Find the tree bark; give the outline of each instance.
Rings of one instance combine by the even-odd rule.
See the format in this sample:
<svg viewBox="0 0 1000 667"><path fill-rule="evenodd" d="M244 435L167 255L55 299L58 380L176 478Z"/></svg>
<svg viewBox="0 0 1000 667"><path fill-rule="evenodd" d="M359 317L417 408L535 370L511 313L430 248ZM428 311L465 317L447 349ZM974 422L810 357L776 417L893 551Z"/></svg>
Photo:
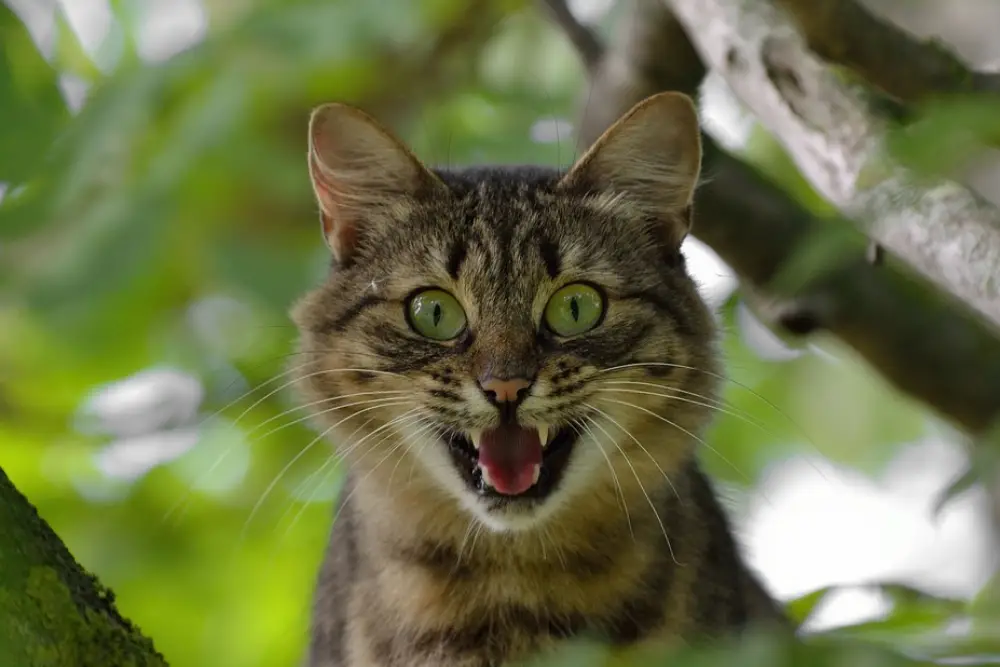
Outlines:
<svg viewBox="0 0 1000 667"><path fill-rule="evenodd" d="M146 637L117 611L113 595L77 563L60 539L0 468L0 665L12 667L166 667L167 663Z"/></svg>
<svg viewBox="0 0 1000 667"><path fill-rule="evenodd" d="M885 122L869 108L862 96L840 79L811 51L787 13L770 0L668 0L705 63L722 74L739 99L782 144L810 182L866 233L1000 326L1000 211L964 187L943 179L918 180L884 151Z"/></svg>

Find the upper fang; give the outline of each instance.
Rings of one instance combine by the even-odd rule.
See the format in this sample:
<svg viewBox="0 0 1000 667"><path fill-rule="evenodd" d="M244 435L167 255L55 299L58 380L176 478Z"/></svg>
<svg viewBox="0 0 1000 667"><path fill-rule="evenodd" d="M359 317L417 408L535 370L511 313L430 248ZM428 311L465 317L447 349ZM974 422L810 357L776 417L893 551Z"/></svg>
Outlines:
<svg viewBox="0 0 1000 667"><path fill-rule="evenodd" d="M482 432L481 430L478 430L470 432L470 439L475 449L479 451Z"/></svg>
<svg viewBox="0 0 1000 667"><path fill-rule="evenodd" d="M548 442L549 426L538 426L537 428L539 436L539 440L543 448Z"/></svg>

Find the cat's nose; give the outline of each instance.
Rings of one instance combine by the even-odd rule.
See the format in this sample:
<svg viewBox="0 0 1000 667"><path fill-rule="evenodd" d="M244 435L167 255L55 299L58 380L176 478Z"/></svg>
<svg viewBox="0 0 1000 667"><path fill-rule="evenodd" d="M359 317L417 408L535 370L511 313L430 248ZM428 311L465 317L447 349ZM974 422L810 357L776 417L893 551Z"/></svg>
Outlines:
<svg viewBox="0 0 1000 667"><path fill-rule="evenodd" d="M479 383L483 391L491 402L499 404L508 403L516 403L523 400L525 394L532 383L530 380L523 378L513 378L505 379L489 377Z"/></svg>

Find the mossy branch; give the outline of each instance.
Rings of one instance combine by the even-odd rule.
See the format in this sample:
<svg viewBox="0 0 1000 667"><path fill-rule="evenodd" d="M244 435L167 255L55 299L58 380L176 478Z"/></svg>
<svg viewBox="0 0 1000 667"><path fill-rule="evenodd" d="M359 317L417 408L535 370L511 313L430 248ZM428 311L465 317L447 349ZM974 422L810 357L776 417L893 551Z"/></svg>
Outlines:
<svg viewBox="0 0 1000 667"><path fill-rule="evenodd" d="M0 468L0 665L23 667L166 667L167 663L147 638L117 611L113 595L77 563L61 540Z"/></svg>

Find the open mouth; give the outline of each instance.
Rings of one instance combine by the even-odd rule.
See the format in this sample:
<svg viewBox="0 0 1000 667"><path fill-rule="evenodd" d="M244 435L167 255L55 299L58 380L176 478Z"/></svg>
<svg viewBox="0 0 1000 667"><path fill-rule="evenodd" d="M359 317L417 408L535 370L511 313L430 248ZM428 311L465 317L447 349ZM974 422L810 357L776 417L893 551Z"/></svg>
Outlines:
<svg viewBox="0 0 1000 667"><path fill-rule="evenodd" d="M531 427L510 423L469 436L454 431L447 439L452 460L470 488L482 496L508 500L545 498L556 488L565 469L577 437L576 432L570 428Z"/></svg>

